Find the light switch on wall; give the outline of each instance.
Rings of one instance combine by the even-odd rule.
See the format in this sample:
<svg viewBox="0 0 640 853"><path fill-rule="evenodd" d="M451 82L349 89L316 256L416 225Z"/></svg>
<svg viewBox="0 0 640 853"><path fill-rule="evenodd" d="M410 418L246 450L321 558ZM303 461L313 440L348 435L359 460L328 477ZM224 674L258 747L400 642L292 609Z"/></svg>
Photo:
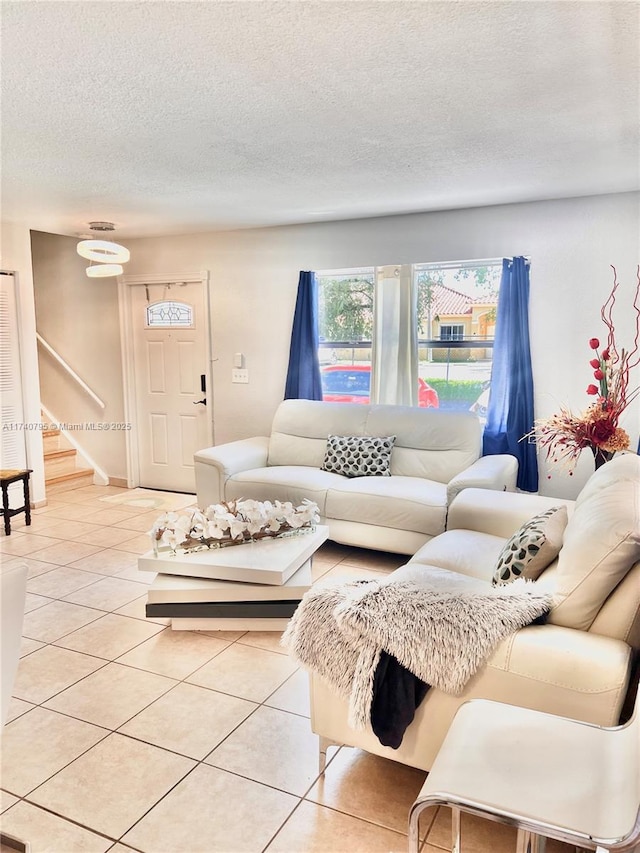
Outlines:
<svg viewBox="0 0 640 853"><path fill-rule="evenodd" d="M240 369L244 368L244 357L243 353L239 352L234 354L234 362L233 366Z"/></svg>
<svg viewBox="0 0 640 853"><path fill-rule="evenodd" d="M247 369L242 369L234 368L232 371L232 383L248 384L249 380L248 371Z"/></svg>

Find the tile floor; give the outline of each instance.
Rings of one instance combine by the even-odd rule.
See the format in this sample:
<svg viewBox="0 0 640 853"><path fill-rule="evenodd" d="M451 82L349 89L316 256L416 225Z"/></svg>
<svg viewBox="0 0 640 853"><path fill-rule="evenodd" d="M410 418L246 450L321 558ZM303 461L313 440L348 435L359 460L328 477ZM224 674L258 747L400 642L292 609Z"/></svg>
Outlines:
<svg viewBox="0 0 640 853"><path fill-rule="evenodd" d="M47 507L35 511L28 529L22 516L13 519L11 537L0 537L3 566L21 559L29 569L23 648L10 716L2 735L0 822L2 830L30 841L33 853L124 853L132 850L156 853L393 853L406 850L407 813L426 776L423 772L349 748L332 749L324 780L317 774L317 740L310 730L306 675L279 648L277 633L172 632L164 619L146 620L143 612L149 575L137 571L137 556L149 547L142 532L150 528L159 511L100 501L123 490L92 486L53 495ZM314 559L314 579L368 577L397 568L406 558L327 543ZM464 819L464 853L505 853L515 848L515 832L495 823ZM444 808L425 816L423 853L441 853L449 843L449 816ZM570 849L551 843L549 853Z"/></svg>

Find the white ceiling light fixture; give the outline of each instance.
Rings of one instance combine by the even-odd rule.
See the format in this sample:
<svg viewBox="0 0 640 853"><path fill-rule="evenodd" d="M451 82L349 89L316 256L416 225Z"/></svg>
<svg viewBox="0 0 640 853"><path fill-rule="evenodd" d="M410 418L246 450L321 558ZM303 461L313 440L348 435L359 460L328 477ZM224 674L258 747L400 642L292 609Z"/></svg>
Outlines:
<svg viewBox="0 0 640 853"><path fill-rule="evenodd" d="M108 240L90 239L85 239L77 244L77 251L79 255L97 264L97 266L89 266L86 271L87 275L92 278L110 277L122 274L123 270L121 264L129 261L130 253L127 248L117 243ZM111 232L115 230L115 224L106 222L90 222L89 226L92 232Z"/></svg>
<svg viewBox="0 0 640 853"><path fill-rule="evenodd" d="M86 272L87 276L91 278L98 278L115 276L123 274L123 268L121 264L101 263L100 264L87 267Z"/></svg>

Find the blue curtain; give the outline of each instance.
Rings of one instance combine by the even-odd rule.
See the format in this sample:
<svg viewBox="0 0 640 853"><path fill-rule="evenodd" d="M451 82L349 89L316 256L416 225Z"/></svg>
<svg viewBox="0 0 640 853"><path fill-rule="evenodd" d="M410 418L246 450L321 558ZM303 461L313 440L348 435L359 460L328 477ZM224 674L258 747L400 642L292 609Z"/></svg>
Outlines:
<svg viewBox="0 0 640 853"><path fill-rule="evenodd" d="M284 399L299 399L322 400L322 389L318 353L319 336L317 314L317 286L314 271L300 271L298 289L292 331L289 360Z"/></svg>
<svg viewBox="0 0 640 853"><path fill-rule="evenodd" d="M507 453L514 455L519 461L517 486L524 491L535 492L538 488L538 469L535 445L519 439L532 429L534 420L532 369L531 365L528 310L530 282L528 265L524 257L516 257L511 260L504 259L497 314L491 384L486 426L483 439L483 454L488 455Z"/></svg>

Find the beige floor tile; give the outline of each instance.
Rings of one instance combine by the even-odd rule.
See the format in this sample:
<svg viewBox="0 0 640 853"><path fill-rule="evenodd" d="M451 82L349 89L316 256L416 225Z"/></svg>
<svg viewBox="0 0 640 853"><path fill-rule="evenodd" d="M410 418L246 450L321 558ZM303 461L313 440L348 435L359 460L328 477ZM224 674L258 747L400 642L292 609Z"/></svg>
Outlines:
<svg viewBox="0 0 640 853"><path fill-rule="evenodd" d="M198 760L202 759L258 707L246 700L187 684L179 684L120 728L120 732ZM194 725L194 719L199 723Z"/></svg>
<svg viewBox="0 0 640 853"><path fill-rule="evenodd" d="M79 536L74 537L74 541L101 546L107 548L120 543L128 539L131 535L130 531L119 529L112 527L96 527L95 531Z"/></svg>
<svg viewBox="0 0 640 853"><path fill-rule="evenodd" d="M22 637L21 641L20 652L20 658L25 657L25 656L42 647L45 644L27 637Z"/></svg>
<svg viewBox="0 0 640 853"><path fill-rule="evenodd" d="M172 631L169 627L165 629L134 649L120 657L118 662L180 680L192 674L201 666L214 658L228 647L228 642L206 636L200 636L192 632ZM161 626L152 623L157 631L161 630Z"/></svg>
<svg viewBox="0 0 640 853"><path fill-rule="evenodd" d="M196 764L191 760L118 734L111 734L31 794L30 800L72 820L115 839L119 838L172 788ZM184 833L184 822L180 829Z"/></svg>
<svg viewBox="0 0 640 853"><path fill-rule="evenodd" d="M381 572L371 569L362 568L341 563L331 569L320 577L318 581L314 582L314 586L320 586L340 584L352 581L373 580L380 580L387 576L387 572Z"/></svg>
<svg viewBox="0 0 640 853"><path fill-rule="evenodd" d="M269 650L277 653L287 655L287 651L279 644L282 636L282 632L268 632L248 631L239 641L241 644Z"/></svg>
<svg viewBox="0 0 640 853"><path fill-rule="evenodd" d="M128 568L137 568L137 557L132 554L110 548L105 549L88 556L75 561L70 565L74 568L110 576L115 575Z"/></svg>
<svg viewBox="0 0 640 853"><path fill-rule="evenodd" d="M516 845L516 832L515 828L469 815L465 813L462 817L461 833L463 850L467 853L513 853ZM442 806L438 812L427 838L429 843L442 848L451 849L451 810Z"/></svg>
<svg viewBox="0 0 640 853"><path fill-rule="evenodd" d="M12 536L15 532L26 533L32 533L46 535L54 535L45 532L46 529L51 527L51 519L43 515L35 515L32 510L31 519L31 523L27 526L25 515L21 514L11 519L11 526Z"/></svg>
<svg viewBox="0 0 640 853"><path fill-rule="evenodd" d="M142 555L151 549L151 542L149 536L145 533L142 533L114 546L115 549L120 550L138 555Z"/></svg>
<svg viewBox="0 0 640 853"><path fill-rule="evenodd" d="M23 624L23 633L25 637L50 643L105 615L102 611L80 606L63 601L51 601L47 599L50 603L26 615Z"/></svg>
<svg viewBox="0 0 640 853"><path fill-rule="evenodd" d="M102 575L85 572L66 566L59 566L52 571L34 578L27 582L27 588L29 592L54 598L60 598L98 581L103 579Z"/></svg>
<svg viewBox="0 0 640 853"><path fill-rule="evenodd" d="M103 658L113 660L151 637L158 632L162 630L162 626L112 614L107 614L101 618L57 641L55 645Z"/></svg>
<svg viewBox="0 0 640 853"><path fill-rule="evenodd" d="M52 598L28 592L27 591L25 599L25 606L24 610L25 614L29 613L52 602Z"/></svg>
<svg viewBox="0 0 640 853"><path fill-rule="evenodd" d="M90 515L85 517L87 521L102 525L114 525L127 519L137 514L135 510L130 508L105 508L96 511Z"/></svg>
<svg viewBox="0 0 640 853"><path fill-rule="evenodd" d="M3 554L15 556L19 556L30 555L43 549L60 544L60 540L50 537L34 534L25 534L18 532L14 532L8 537L0 536L0 550ZM39 556L34 559L42 560L43 558ZM49 562L57 562L54 560L49 560Z"/></svg>
<svg viewBox="0 0 640 853"><path fill-rule="evenodd" d="M35 551L32 554L33 558L42 561L54 563L64 566L77 560L101 550L100 546L89 545L84 543L69 541L58 541L58 543Z"/></svg>
<svg viewBox="0 0 640 853"><path fill-rule="evenodd" d="M353 566L365 569L370 569L383 572L390 572L406 564L410 558L408 555L396 554L378 551L360 550L354 550L341 561L340 566Z"/></svg>
<svg viewBox="0 0 640 853"><path fill-rule="evenodd" d="M156 576L156 573L147 571L140 571L133 566L118 573L117 577L130 580L147 585L147 586L153 582Z"/></svg>
<svg viewBox="0 0 640 853"><path fill-rule="evenodd" d="M20 660L13 692L16 697L37 704L45 701L62 690L103 666L104 662L97 658L53 646L47 645Z"/></svg>
<svg viewBox="0 0 640 853"><path fill-rule="evenodd" d="M110 729L116 729L148 705L153 702L177 684L174 680L114 663L111 663L44 703L46 707Z"/></svg>
<svg viewBox="0 0 640 853"><path fill-rule="evenodd" d="M318 580L332 568L337 564L331 561L324 561L314 558L312 565L312 583L314 583Z"/></svg>
<svg viewBox="0 0 640 853"><path fill-rule="evenodd" d="M265 701L266 705L306 717L310 717L309 677L306 671L301 668L288 679Z"/></svg>
<svg viewBox="0 0 640 853"><path fill-rule="evenodd" d="M303 801L267 848L265 853L406 853L407 845L407 836L398 833L312 803Z"/></svg>
<svg viewBox="0 0 640 853"><path fill-rule="evenodd" d="M318 775L318 737L312 732L308 719L264 706L258 709L206 758L206 763L255 780L295 795L303 796Z"/></svg>
<svg viewBox="0 0 640 853"><path fill-rule="evenodd" d="M427 777L425 772L356 749L342 748L328 766L324 775L307 795L307 799L400 832L406 832L409 811Z"/></svg>
<svg viewBox="0 0 640 853"><path fill-rule="evenodd" d="M31 709L35 706L31 703L19 699L13 696L10 701L7 717L7 723L17 718Z"/></svg>
<svg viewBox="0 0 640 853"><path fill-rule="evenodd" d="M297 669L297 665L288 657L273 652L235 643L222 652L218 656L191 675L187 680L191 683L214 689L256 702L263 702Z"/></svg>
<svg viewBox="0 0 640 853"><path fill-rule="evenodd" d="M13 557L6 559L3 555L3 559L1 560L2 566L8 568L17 565L26 565L28 572L27 577L29 579L53 570L57 567L55 564L48 563L36 560L29 557Z"/></svg>
<svg viewBox="0 0 640 853"><path fill-rule="evenodd" d="M119 843L118 843L109 849L109 853L135 853L134 849Z"/></svg>
<svg viewBox="0 0 640 853"><path fill-rule="evenodd" d="M74 521L82 521L86 520L88 516L94 514L98 511L94 505L85 505L78 503L74 504L60 504L47 510L44 517L49 524L48 519L59 518Z"/></svg>
<svg viewBox="0 0 640 853"><path fill-rule="evenodd" d="M200 630L192 632L202 636L210 636L219 639L234 642L239 639L247 633L246 631L226 631L222 630L210 631L205 631Z"/></svg>
<svg viewBox="0 0 640 853"><path fill-rule="evenodd" d="M157 510L149 511L128 518L116 523L114 527L119 529L132 531L142 533L148 533L152 528L156 520L160 514Z"/></svg>
<svg viewBox="0 0 640 853"><path fill-rule="evenodd" d="M107 733L104 729L42 708L35 708L5 726L2 736L2 787L14 794L24 796L72 761L103 738Z"/></svg>
<svg viewBox="0 0 640 853"><path fill-rule="evenodd" d="M350 546L344 545L329 540L324 542L315 554L314 559L319 559L325 561L329 561L335 564L339 562L351 554L359 552L360 549L354 548Z"/></svg>
<svg viewBox="0 0 640 853"><path fill-rule="evenodd" d="M123 841L147 853L214 853L260 853L298 802L296 798L246 779L242 779L214 768L200 765L128 833L124 836ZM197 825L185 821L185 815L198 815Z"/></svg>
<svg viewBox="0 0 640 853"><path fill-rule="evenodd" d="M145 591L145 586L125 579L112 577L102 577L96 583L65 596L65 600L74 603L107 611L112 611L140 597Z"/></svg>
<svg viewBox="0 0 640 853"><path fill-rule="evenodd" d="M0 813L2 813L19 801L19 798L3 790L0 790Z"/></svg>
<svg viewBox="0 0 640 853"><path fill-rule="evenodd" d="M69 822L29 803L23 802L16 805L1 817L0 824L3 830L18 838L28 840L30 844L31 853L103 853L111 849L112 841Z"/></svg>
<svg viewBox="0 0 640 853"><path fill-rule="evenodd" d="M147 601L147 594L118 609L114 612L118 614L147 621L166 626L170 625L170 619L157 617L151 618L146 617L145 609Z"/></svg>
<svg viewBox="0 0 640 853"><path fill-rule="evenodd" d="M48 526L46 535L59 539L66 540L76 540L78 537L86 535L99 530L101 525L97 524L92 524L85 521L74 520L56 519L51 518Z"/></svg>

